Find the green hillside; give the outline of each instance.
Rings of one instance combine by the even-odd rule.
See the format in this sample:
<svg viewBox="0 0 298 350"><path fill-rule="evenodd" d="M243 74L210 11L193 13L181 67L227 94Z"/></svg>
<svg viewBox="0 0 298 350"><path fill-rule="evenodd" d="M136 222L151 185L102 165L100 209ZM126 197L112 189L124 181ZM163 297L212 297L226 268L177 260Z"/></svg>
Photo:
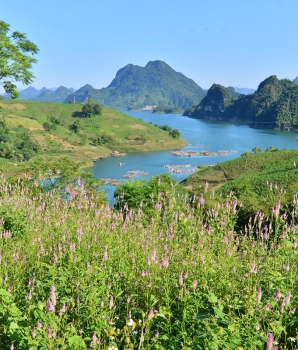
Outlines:
<svg viewBox="0 0 298 350"><path fill-rule="evenodd" d="M208 92L206 97L201 101L199 105L193 107L186 110L184 115L203 119L222 120L236 122L249 123L252 127L267 128L294 129L298 128L298 87L293 81L286 79L279 80L276 76L271 76L262 82L255 93L248 95L240 95L237 99L233 98L228 89L218 84L214 84Z"/></svg>
<svg viewBox="0 0 298 350"><path fill-rule="evenodd" d="M186 186L190 186L194 192L200 193L205 191L207 181L208 185L208 191L214 191L215 195L224 198L230 195L231 191L238 199L242 201L245 207L246 215L250 215L255 213L259 210L263 211L268 214L279 199L285 207L298 192L298 170L296 166L298 163L298 151L294 150L281 150L277 151L266 152L248 155L210 167L203 167L182 182Z"/></svg>
<svg viewBox="0 0 298 350"><path fill-rule="evenodd" d="M176 148L185 146L186 142L181 138L173 138L168 132L118 111L103 107L101 115L85 118L73 117L80 115L83 106L72 104L46 103L42 102L6 100L0 102L0 158L3 165L12 162L19 164L37 156L55 157L60 156L66 156L72 159L86 162L92 165L92 159L107 156L113 151L128 152L151 151Z"/></svg>
<svg viewBox="0 0 298 350"><path fill-rule="evenodd" d="M160 105L165 105L176 106L184 109L198 103L205 95L205 91L201 88L192 80L177 72L164 62L160 61L151 61L144 67L130 64L120 69L117 73L115 78L107 88L99 89L94 89L91 85L86 85L75 92L75 94L69 96L72 100L74 95L79 102L85 102L89 96L99 103L103 105L119 109L127 109L131 107L137 108L141 108L147 105L155 106Z"/></svg>

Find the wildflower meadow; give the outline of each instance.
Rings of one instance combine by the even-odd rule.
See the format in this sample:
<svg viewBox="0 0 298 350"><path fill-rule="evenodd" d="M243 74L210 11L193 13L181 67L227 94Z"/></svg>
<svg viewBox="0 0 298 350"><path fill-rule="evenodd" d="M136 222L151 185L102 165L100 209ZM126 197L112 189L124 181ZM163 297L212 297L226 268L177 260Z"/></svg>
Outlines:
<svg viewBox="0 0 298 350"><path fill-rule="evenodd" d="M278 199L268 218L260 211L242 227L237 226L237 213L243 206L232 193L224 199L207 204L213 193L206 187L196 199L174 191L160 193L151 207L149 217L144 203L134 210L126 206L116 209L83 193L79 186L71 199L64 199L59 191L46 192L38 189L36 182L29 185L21 181L11 184L3 178L0 183L0 349L104 349L108 350L133 349L268 349L297 349L298 253L298 197L294 197L288 212L281 210Z"/></svg>

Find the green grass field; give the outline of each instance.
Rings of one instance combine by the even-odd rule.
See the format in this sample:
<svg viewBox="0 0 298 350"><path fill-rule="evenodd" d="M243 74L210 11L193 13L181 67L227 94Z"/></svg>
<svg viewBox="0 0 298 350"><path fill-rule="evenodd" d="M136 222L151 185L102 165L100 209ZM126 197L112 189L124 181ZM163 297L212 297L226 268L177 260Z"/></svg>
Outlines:
<svg viewBox="0 0 298 350"><path fill-rule="evenodd" d="M30 138L38 143L41 148L41 156L47 157L50 156L66 156L72 159L86 162L87 165L92 165L92 159L107 156L113 151L126 152L155 151L159 150L180 148L187 144L182 138L176 139L170 136L168 132L162 130L139 119L136 119L121 112L109 108L103 107L102 115L96 116L89 118L81 118L73 117L73 112L80 112L82 109L82 105L67 104L26 101L10 101L1 101L0 106L0 121L3 120L8 128L11 135L15 134L23 129L27 131ZM55 130L47 131L42 127L45 122L50 123L54 119L58 121ZM109 138L105 144L94 144L94 140L103 135ZM69 126L79 120L79 131L76 133L70 130Z"/></svg>
<svg viewBox="0 0 298 350"><path fill-rule="evenodd" d="M247 213L254 214L259 210L263 210L268 214L278 197L285 209L288 203L298 191L298 170L295 164L298 163L298 151L294 150L281 150L283 151L267 152L250 155L233 160L218 164L214 166L201 169L182 182L186 186L190 186L194 192L200 193L205 191L207 181L208 187L214 191L215 196L227 197L232 190L234 195L245 204Z"/></svg>

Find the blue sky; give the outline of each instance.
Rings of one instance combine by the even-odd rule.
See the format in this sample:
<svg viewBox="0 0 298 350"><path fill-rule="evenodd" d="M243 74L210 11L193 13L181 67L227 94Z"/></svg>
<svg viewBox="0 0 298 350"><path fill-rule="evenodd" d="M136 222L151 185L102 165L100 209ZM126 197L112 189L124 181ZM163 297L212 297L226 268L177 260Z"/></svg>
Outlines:
<svg viewBox="0 0 298 350"><path fill-rule="evenodd" d="M39 46L38 63L32 68L36 78L33 84L36 88L65 86L77 89L88 83L97 88L108 87L118 70L128 64L144 66L151 60L163 60L174 69L192 79L203 88L208 88L214 83L230 86L257 88L258 84L267 77L274 74L281 78L294 79L298 74L298 47L297 43L298 25L297 17L298 7L298 0L158 0L97 0L75 1L65 0L44 2L33 0L2 1L0 19L10 24L12 29L27 33L29 39Z"/></svg>

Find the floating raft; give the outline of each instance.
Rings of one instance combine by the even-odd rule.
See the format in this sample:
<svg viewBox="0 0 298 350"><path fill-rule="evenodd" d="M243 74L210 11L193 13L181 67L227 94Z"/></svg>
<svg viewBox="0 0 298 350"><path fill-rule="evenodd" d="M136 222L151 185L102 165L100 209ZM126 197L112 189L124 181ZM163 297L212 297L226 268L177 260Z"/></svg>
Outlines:
<svg viewBox="0 0 298 350"><path fill-rule="evenodd" d="M188 157L197 156L198 156L198 151L173 151L169 153L176 156Z"/></svg>
<svg viewBox="0 0 298 350"><path fill-rule="evenodd" d="M190 151L173 151L169 153L176 156L187 157L206 156L224 156L233 153L237 153L237 150L220 150L216 152L212 152L204 150L202 151L188 150Z"/></svg>
<svg viewBox="0 0 298 350"><path fill-rule="evenodd" d="M102 182L106 185L117 186L122 182L123 182L123 180L115 179L106 178L102 178L99 180L104 181Z"/></svg>
<svg viewBox="0 0 298 350"><path fill-rule="evenodd" d="M170 172L179 173L192 173L197 171L198 169L197 165L193 164L187 164L185 165L164 165L164 167L169 169Z"/></svg>

